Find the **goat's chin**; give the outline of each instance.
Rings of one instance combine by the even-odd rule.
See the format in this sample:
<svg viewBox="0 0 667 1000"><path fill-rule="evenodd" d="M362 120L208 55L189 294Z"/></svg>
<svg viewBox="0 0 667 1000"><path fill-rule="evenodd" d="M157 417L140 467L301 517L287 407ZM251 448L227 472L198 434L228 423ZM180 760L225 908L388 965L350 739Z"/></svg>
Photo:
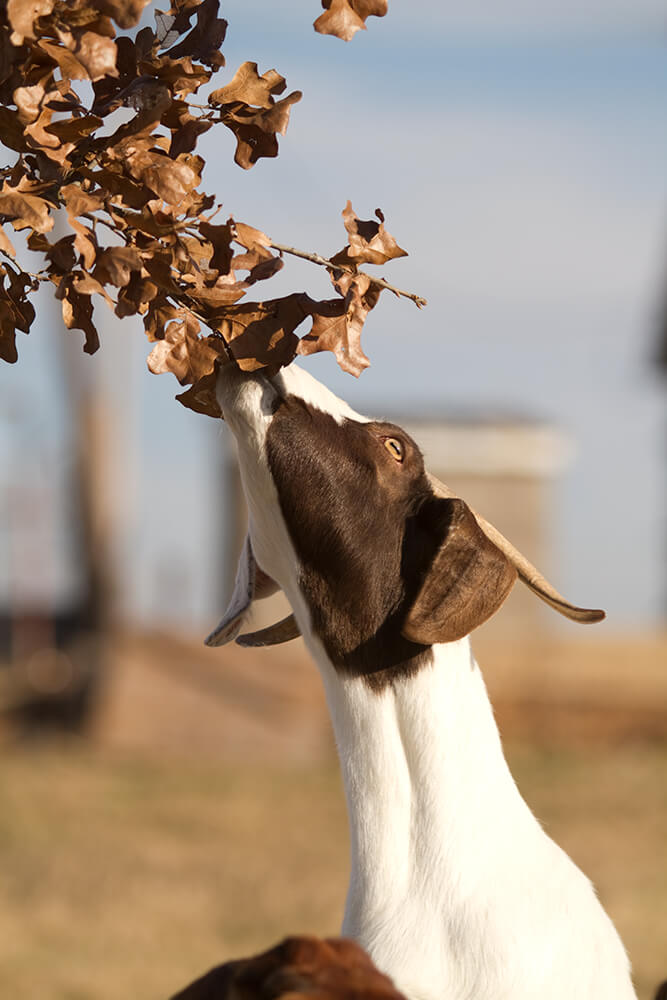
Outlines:
<svg viewBox="0 0 667 1000"><path fill-rule="evenodd" d="M278 394L269 377L262 372L245 373L232 365L224 367L219 373L216 385L216 396L226 422L239 441L248 436L264 438L275 408L275 404Z"/></svg>

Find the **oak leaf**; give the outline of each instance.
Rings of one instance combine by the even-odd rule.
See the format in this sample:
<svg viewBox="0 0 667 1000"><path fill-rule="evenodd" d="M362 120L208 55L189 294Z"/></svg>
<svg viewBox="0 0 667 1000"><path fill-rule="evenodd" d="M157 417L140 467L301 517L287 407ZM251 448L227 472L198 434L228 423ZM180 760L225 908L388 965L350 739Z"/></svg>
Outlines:
<svg viewBox="0 0 667 1000"><path fill-rule="evenodd" d="M229 223L222 225L216 225L202 220L199 226L199 230L203 237L211 244L213 251L209 261L209 267L217 271L219 275L226 275L230 272L233 253L231 245L235 235L233 226Z"/></svg>
<svg viewBox="0 0 667 1000"><path fill-rule="evenodd" d="M93 307L90 295L77 291L74 281L75 275L68 275L63 277L56 292L56 298L61 301L63 321L67 329L80 329L85 333L84 352L90 354L94 354L99 347L99 337L93 321Z"/></svg>
<svg viewBox="0 0 667 1000"><path fill-rule="evenodd" d="M187 164L181 161L174 161L167 155L138 148L126 161L127 168L134 179L142 183L168 204L178 206L196 186L199 178L193 169Z"/></svg>
<svg viewBox="0 0 667 1000"><path fill-rule="evenodd" d="M367 315L378 301L381 289L372 283L368 275L334 272L332 278L335 288L344 298L337 300L328 300L318 304L318 309L313 314L312 329L300 340L297 350L298 355L305 356L323 351L332 351L343 370L357 377L370 363L361 346L361 333Z"/></svg>
<svg viewBox="0 0 667 1000"><path fill-rule="evenodd" d="M372 16L382 17L387 13L388 5L387 0L322 0L322 5L325 11L314 23L315 30L320 33L333 35L346 41L351 40L357 31L366 29L365 21L367 17Z"/></svg>
<svg viewBox="0 0 667 1000"><path fill-rule="evenodd" d="M218 367L217 363L213 371L199 379L183 393L177 394L175 398L186 407L198 413L219 419L223 416L216 397L216 386L218 374ZM219 363L224 363L222 358Z"/></svg>
<svg viewBox="0 0 667 1000"><path fill-rule="evenodd" d="M99 10L113 18L121 28L126 29L133 27L137 24L141 16L143 10L152 0L96 0L96 5Z"/></svg>
<svg viewBox="0 0 667 1000"><path fill-rule="evenodd" d="M246 224L229 219L230 223L234 226L235 239L241 246L265 259L271 256L270 250L271 242L270 238L262 231Z"/></svg>
<svg viewBox="0 0 667 1000"><path fill-rule="evenodd" d="M234 158L236 163L244 169L249 169L261 158L276 158L279 151L277 134L285 134L289 120L291 105L299 101L302 96L301 91L296 91L277 102L268 109L253 110L248 105L223 117L224 122L235 134L237 141L237 147Z"/></svg>
<svg viewBox="0 0 667 1000"><path fill-rule="evenodd" d="M35 309L26 297L26 290L33 287L32 279L24 273L14 271L12 267L3 265L0 269L0 358L9 363L15 363L18 358L16 346L16 330L28 333L35 316ZM9 284L5 288L5 280Z"/></svg>
<svg viewBox="0 0 667 1000"><path fill-rule="evenodd" d="M50 14L55 4L55 0L7 0L6 16L13 30L12 44L21 45L25 37L34 38L34 21L39 17Z"/></svg>
<svg viewBox="0 0 667 1000"><path fill-rule="evenodd" d="M5 107L0 107L0 134L2 137L2 143L7 147L13 150L21 153L25 151L25 144L24 127L21 122L19 113Z"/></svg>
<svg viewBox="0 0 667 1000"><path fill-rule="evenodd" d="M407 252L399 247L395 239L384 227L384 217L380 209L376 210L377 221L373 220L362 221L356 215L349 200L342 214L345 226L349 237L349 246L333 258L334 263L351 263L357 264L366 263L382 265L392 259L407 256Z"/></svg>
<svg viewBox="0 0 667 1000"><path fill-rule="evenodd" d="M136 249L129 247L109 247L101 250L97 253L93 275L97 280L104 284L110 284L120 288L129 284L133 273L141 270L142 264L141 256Z"/></svg>
<svg viewBox="0 0 667 1000"><path fill-rule="evenodd" d="M16 328L14 312L4 293L4 289L0 285L0 359L10 364L16 363L18 359L18 352L16 346Z"/></svg>
<svg viewBox="0 0 667 1000"><path fill-rule="evenodd" d="M228 347L230 353L243 371L253 371L265 367L275 370L291 362L295 356L299 340L294 331L311 313L313 300L304 293L294 293L287 296L262 302L249 302L229 307L216 325Z"/></svg>
<svg viewBox="0 0 667 1000"><path fill-rule="evenodd" d="M86 70L91 80L95 81L107 76L118 76L116 65L117 52L115 42L110 38L106 38L94 31L84 31L79 38L75 50L76 57Z"/></svg>
<svg viewBox="0 0 667 1000"><path fill-rule="evenodd" d="M264 108L272 107L273 95L282 93L286 87L285 78L272 69L261 75L258 72L257 63L248 61L241 64L230 82L223 87L212 92L209 98L210 103L214 105L224 105L238 102Z"/></svg>
<svg viewBox="0 0 667 1000"><path fill-rule="evenodd" d="M12 257L16 258L16 251L6 234L3 227L0 225L0 250L4 253Z"/></svg>
<svg viewBox="0 0 667 1000"><path fill-rule="evenodd" d="M54 244L44 249L45 256L50 262L52 271L56 274L62 275L72 271L76 263L76 255L74 249L75 236L70 235L63 237Z"/></svg>
<svg viewBox="0 0 667 1000"><path fill-rule="evenodd" d="M133 271L128 284L120 289L117 304L115 309L116 315L120 318L130 315L138 314L145 314L148 310L152 301L157 297L159 290L156 284L148 278L140 276L139 272Z"/></svg>
<svg viewBox="0 0 667 1000"><path fill-rule="evenodd" d="M228 24L224 18L218 18L219 0L204 0L196 8L196 24L186 37L167 51L166 55L173 60L177 60L187 56L197 59L209 66L216 67L223 66L225 61L219 50L225 37Z"/></svg>
<svg viewBox="0 0 667 1000"><path fill-rule="evenodd" d="M40 113L42 101L45 95L45 89L43 83L38 83L30 86L23 86L16 89L13 95L14 102L18 110L18 116L21 123L25 125L37 119Z"/></svg>
<svg viewBox="0 0 667 1000"><path fill-rule="evenodd" d="M212 336L199 337L200 325L198 320L189 313L181 322L170 322L164 331L164 337L156 343L148 358L148 369L154 373L170 372L175 375L181 384L188 384L211 372L217 359L225 348L220 339Z"/></svg>
<svg viewBox="0 0 667 1000"><path fill-rule="evenodd" d="M157 283L158 294L149 301L148 309L143 321L146 334L149 341L154 342L163 338L166 325L174 320L184 319L187 314L185 307L176 306L169 301L164 294L162 289Z"/></svg>
<svg viewBox="0 0 667 1000"><path fill-rule="evenodd" d="M58 67L64 79L75 80L85 80L89 78L88 70L69 48L63 45L42 38L36 43L52 64Z"/></svg>
<svg viewBox="0 0 667 1000"><path fill-rule="evenodd" d="M195 149L198 138L213 126L213 122L205 121L188 116L186 120L179 124L177 128L173 130L171 142L169 149L169 156L174 159L178 157L181 153L186 153Z"/></svg>
<svg viewBox="0 0 667 1000"><path fill-rule="evenodd" d="M50 213L51 205L43 198L11 188L5 182L0 193L0 215L10 220L16 231L28 228L40 233L50 232L54 225L54 220Z"/></svg>

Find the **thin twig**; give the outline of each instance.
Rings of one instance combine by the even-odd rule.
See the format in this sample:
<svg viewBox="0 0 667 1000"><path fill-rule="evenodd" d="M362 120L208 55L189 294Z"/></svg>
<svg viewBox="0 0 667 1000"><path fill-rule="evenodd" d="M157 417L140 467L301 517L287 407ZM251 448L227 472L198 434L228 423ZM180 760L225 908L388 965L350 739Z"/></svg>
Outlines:
<svg viewBox="0 0 667 1000"><path fill-rule="evenodd" d="M338 264L318 254L306 252L271 241L270 246L274 249L309 261L328 268L355 273L352 268L345 265ZM405 297L413 301L419 309L427 305L427 300L415 294L397 288L382 278L378 278L365 272L361 272L367 276L371 283L388 290L398 296Z"/></svg>

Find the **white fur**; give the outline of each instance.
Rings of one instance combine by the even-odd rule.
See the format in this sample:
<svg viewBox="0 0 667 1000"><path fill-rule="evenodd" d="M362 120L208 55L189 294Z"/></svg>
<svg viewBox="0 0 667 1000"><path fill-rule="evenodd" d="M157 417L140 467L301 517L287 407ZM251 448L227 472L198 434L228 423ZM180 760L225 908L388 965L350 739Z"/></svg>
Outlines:
<svg viewBox="0 0 667 1000"><path fill-rule="evenodd" d="M294 392L340 419L363 419L303 371L292 366L271 381L261 376L234 381L220 379L218 394L225 416L237 437L243 480L249 505L251 542L259 564L284 588L308 646L322 674L340 756L350 823L352 869L342 933L357 939L407 996L416 1000L628 1000L635 997L624 948L587 879L560 848L548 838L521 797L509 771L479 668L472 658L468 639L433 647L434 663L377 694L361 679L340 677L311 627L307 607L297 584L298 563L282 517L263 449L270 416L271 393Z"/></svg>

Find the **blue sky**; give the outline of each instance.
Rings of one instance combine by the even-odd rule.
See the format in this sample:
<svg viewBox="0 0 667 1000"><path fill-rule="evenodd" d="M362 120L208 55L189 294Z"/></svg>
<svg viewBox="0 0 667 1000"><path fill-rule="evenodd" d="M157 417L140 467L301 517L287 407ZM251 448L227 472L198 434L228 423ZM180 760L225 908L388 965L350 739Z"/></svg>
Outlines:
<svg viewBox="0 0 667 1000"><path fill-rule="evenodd" d="M508 2L396 3L349 44L311 32L318 4L232 0L221 7L230 24L225 50L230 75L245 58L285 74L289 89L304 90L277 161L262 161L247 174L234 167L232 134L207 133L201 145L207 160L204 185L239 219L264 228L275 240L307 249L334 251L345 241L340 212L348 197L363 218L381 205L390 230L411 255L382 270L389 279L430 299L425 311L386 295L370 318L363 339L373 365L358 382L338 371L331 357L309 358L307 367L363 411L377 413L505 412L549 420L568 431L576 446L575 460L556 489L553 530L556 582L575 598L609 608L612 628L655 623L664 608L665 393L649 365L667 240L667 17L654 0ZM105 345L97 358L84 360L116 410L111 436L120 537L118 562L127 608L144 620L162 616L184 627L216 617L212 537L224 529L215 487L224 437L213 422L186 412L173 399L176 382L144 373L145 344L130 321L119 324L105 317ZM13 370L0 370L0 390L31 397L31 418L62 453L66 420L58 404L45 329L23 342L22 363ZM326 274L309 265L290 262L264 295L303 288L328 295Z"/></svg>

